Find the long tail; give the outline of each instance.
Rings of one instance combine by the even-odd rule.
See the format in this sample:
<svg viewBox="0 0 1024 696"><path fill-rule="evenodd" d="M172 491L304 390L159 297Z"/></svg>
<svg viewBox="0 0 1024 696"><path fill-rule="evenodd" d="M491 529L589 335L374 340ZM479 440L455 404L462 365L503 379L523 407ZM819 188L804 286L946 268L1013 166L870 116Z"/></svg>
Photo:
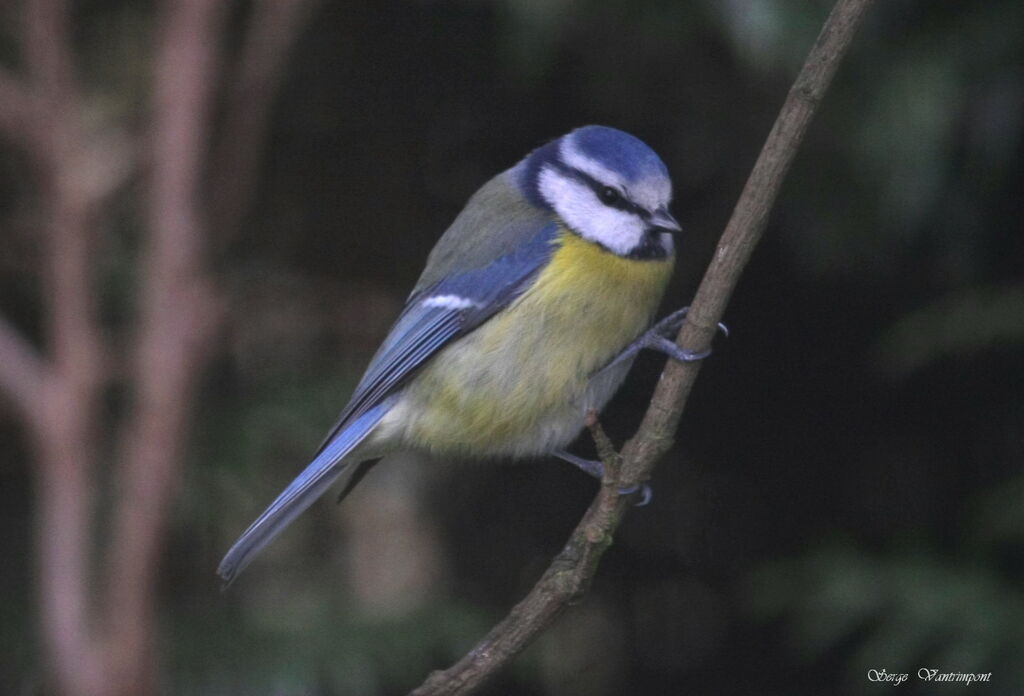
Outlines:
<svg viewBox="0 0 1024 696"><path fill-rule="evenodd" d="M217 572L226 588L253 559L257 553L269 543L328 489L346 469L348 464L344 459L361 441L365 439L393 404L392 399L387 399L364 413L349 424L329 443L307 467L244 532L229 550L219 565Z"/></svg>

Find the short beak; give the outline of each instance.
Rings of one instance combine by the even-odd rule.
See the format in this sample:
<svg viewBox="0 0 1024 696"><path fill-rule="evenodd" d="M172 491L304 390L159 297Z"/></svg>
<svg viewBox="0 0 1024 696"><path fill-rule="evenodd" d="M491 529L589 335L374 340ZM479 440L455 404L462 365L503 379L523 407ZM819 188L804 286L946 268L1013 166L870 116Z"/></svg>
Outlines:
<svg viewBox="0 0 1024 696"><path fill-rule="evenodd" d="M666 208L658 208L651 216L648 220L649 225L662 231L670 233L676 233L680 232L682 228L679 224Z"/></svg>

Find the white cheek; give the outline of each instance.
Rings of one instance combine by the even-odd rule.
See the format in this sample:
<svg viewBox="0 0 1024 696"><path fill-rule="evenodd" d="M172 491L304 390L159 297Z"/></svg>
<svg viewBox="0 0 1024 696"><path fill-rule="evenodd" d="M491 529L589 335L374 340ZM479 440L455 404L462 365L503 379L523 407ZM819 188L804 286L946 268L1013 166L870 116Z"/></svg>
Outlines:
<svg viewBox="0 0 1024 696"><path fill-rule="evenodd" d="M636 215L609 207L599 202L591 190L580 182L560 175L551 169L544 169L539 176L539 188L542 195L553 207L558 215L577 233L583 238L598 243L619 255L626 255L640 244L644 233L643 223Z"/></svg>

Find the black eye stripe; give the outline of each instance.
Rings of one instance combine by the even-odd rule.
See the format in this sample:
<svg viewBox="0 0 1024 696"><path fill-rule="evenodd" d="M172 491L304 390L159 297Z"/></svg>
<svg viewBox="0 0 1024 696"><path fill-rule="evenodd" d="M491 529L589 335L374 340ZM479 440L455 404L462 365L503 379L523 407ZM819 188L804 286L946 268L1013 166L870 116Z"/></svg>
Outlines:
<svg viewBox="0 0 1024 696"><path fill-rule="evenodd" d="M627 199L623 194L612 187L602 184L582 171L574 170L575 175L590 188L595 194L599 201L610 207L639 215L642 215L645 211L634 203ZM615 192L614 198L605 194L606 189Z"/></svg>
<svg viewBox="0 0 1024 696"><path fill-rule="evenodd" d="M601 196L600 189L605 188L599 185L595 191L599 200L607 206L635 214L642 218L649 217L649 213L641 207L630 201L620 194L613 200L606 200Z"/></svg>
<svg viewBox="0 0 1024 696"><path fill-rule="evenodd" d="M651 217L650 212L629 200L620 191L601 183L585 172L556 161L556 166L561 173L582 183L592 190L599 201L610 207L635 214L644 219ZM618 194L616 200L606 199L601 194L606 189L611 189Z"/></svg>

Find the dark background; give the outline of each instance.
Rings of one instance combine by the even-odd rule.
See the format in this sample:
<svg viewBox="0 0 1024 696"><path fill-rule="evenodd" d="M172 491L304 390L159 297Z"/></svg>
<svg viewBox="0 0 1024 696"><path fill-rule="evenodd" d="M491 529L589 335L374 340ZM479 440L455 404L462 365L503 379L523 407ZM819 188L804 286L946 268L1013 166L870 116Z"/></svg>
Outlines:
<svg viewBox="0 0 1024 696"><path fill-rule="evenodd" d="M588 595L486 692L493 694L876 694L893 687L869 682L869 668L913 674L899 693L1017 693L1024 684L1024 397L1024 235L1024 6L1017 0L877 2L807 135L759 246L725 315L731 331L700 374L672 453L656 468L652 505L630 512ZM168 694L400 694L460 655L532 585L597 490L592 480L556 460L501 466L387 461L339 508L324 497L225 593L219 593L213 570L229 544L304 464L341 407L413 283L431 246L477 186L545 141L585 123L607 124L634 133L661 154L675 181L674 213L683 226L679 266L663 311L688 303L766 134L831 3L789 0L449 2L359 0L321 5L293 52L275 109L256 199L242 232L217 259L217 275L230 290L232 326L204 380L171 537L162 561L162 637ZM34 505L26 445L14 416L0 411L0 674L13 675L11 693L32 693L39 676L29 527ZM137 90L131 60L152 12L149 2L80 2L75 23L87 76L116 95ZM32 238L3 225L0 306L31 326L38 301L38 280L20 262L32 256ZM602 420L618 443L634 432L663 361L651 355L643 359ZM133 208L129 199L109 234L123 240L124 258L107 259L108 321L117 325L132 261ZM22 161L0 149L0 221L18 209ZM920 667L993 674L988 685L921 685L912 677Z"/></svg>

